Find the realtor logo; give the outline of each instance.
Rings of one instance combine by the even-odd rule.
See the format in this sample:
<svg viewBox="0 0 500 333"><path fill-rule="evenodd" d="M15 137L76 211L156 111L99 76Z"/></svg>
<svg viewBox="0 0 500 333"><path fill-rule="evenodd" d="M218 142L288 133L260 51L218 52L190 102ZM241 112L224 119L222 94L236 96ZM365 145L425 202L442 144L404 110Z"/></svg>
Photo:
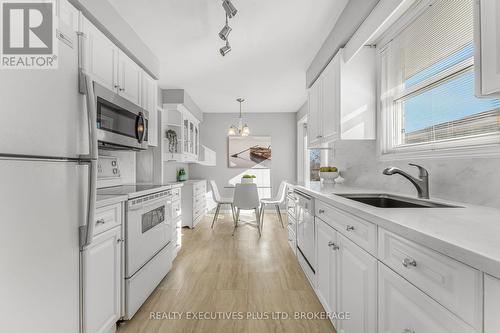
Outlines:
<svg viewBox="0 0 500 333"><path fill-rule="evenodd" d="M0 0L1 38L1 60L0 67L4 69L8 68L13 69L44 69L57 68L57 50L55 8L54 0L26 0L22 1L10 0Z"/></svg>

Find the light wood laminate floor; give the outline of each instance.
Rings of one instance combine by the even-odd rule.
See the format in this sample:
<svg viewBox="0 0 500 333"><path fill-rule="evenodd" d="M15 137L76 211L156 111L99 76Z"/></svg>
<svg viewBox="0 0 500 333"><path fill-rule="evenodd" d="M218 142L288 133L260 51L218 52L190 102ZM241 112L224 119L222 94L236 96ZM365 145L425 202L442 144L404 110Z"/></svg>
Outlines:
<svg viewBox="0 0 500 333"><path fill-rule="evenodd" d="M231 235L233 228L232 220L228 214L221 214L213 230L209 228L214 214L208 214L194 230L183 229L183 246L176 259L170 272L132 319L120 325L118 333L191 332L242 332L246 333L287 332L327 333L336 331L327 319L260 319L208 320L186 319L187 312L207 312L210 316L217 312L239 312L244 314L251 313L257 316L279 312L287 312L291 318L298 312L318 313L324 310L301 269L287 242L287 229L282 229L274 213L270 212L265 215L263 235L259 240L257 229L247 226L238 228L234 237ZM181 319L150 319L151 312L160 312L161 316L183 313ZM243 220L248 219L247 215L242 217Z"/></svg>

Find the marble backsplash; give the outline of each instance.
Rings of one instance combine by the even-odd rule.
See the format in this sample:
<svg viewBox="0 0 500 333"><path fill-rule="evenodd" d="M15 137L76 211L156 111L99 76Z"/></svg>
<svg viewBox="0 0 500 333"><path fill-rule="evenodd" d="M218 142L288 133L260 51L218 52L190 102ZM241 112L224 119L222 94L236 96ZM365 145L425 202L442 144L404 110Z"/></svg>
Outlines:
<svg viewBox="0 0 500 333"><path fill-rule="evenodd" d="M389 191L409 195L416 195L416 191L413 185L406 179L398 175L386 176L381 173L387 166L395 166L401 168L415 176L418 174L417 169L408 165L409 161L422 165L429 171L430 189L431 197L460 202L500 208L500 157L462 158L439 158L396 161L380 161L377 152L376 141L365 141L340 141L335 143L329 154L330 165L338 166L346 180L346 185L356 186L384 191Z"/></svg>

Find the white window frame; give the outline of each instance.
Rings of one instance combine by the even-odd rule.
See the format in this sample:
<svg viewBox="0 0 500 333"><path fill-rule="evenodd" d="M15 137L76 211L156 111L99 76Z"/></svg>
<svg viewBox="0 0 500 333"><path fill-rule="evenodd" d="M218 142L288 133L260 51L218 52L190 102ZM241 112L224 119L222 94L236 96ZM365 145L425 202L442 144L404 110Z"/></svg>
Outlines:
<svg viewBox="0 0 500 333"><path fill-rule="evenodd" d="M402 160L418 158L455 158L493 156L500 155L500 133L485 134L472 137L444 140L427 143L411 144L399 147L394 145L396 141L394 127L395 101L421 89L430 84L435 83L455 73L457 74L473 66L473 61L469 59L462 62L433 77L428 79L406 91L404 94L396 93L385 100L381 95L383 90L382 53L389 45L391 41L419 16L433 3L438 0L423 0L418 2L391 27L384 34L377 43L377 93L379 97L378 110L378 137L379 141L378 154L380 160Z"/></svg>

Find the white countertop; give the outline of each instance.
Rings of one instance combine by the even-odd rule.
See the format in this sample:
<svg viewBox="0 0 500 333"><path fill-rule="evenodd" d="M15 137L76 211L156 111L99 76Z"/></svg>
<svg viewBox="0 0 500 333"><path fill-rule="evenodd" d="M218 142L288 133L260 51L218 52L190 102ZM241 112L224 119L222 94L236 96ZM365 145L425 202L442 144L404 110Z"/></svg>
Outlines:
<svg viewBox="0 0 500 333"><path fill-rule="evenodd" d="M500 277L500 209L472 205L442 200L431 197L431 201L460 206L464 208L379 208L335 195L345 193L393 193L388 192L349 187L341 185L321 185L318 181L304 184L291 184L300 190L324 202L364 219L374 223L385 229L395 233L447 255L455 259L494 276Z"/></svg>

